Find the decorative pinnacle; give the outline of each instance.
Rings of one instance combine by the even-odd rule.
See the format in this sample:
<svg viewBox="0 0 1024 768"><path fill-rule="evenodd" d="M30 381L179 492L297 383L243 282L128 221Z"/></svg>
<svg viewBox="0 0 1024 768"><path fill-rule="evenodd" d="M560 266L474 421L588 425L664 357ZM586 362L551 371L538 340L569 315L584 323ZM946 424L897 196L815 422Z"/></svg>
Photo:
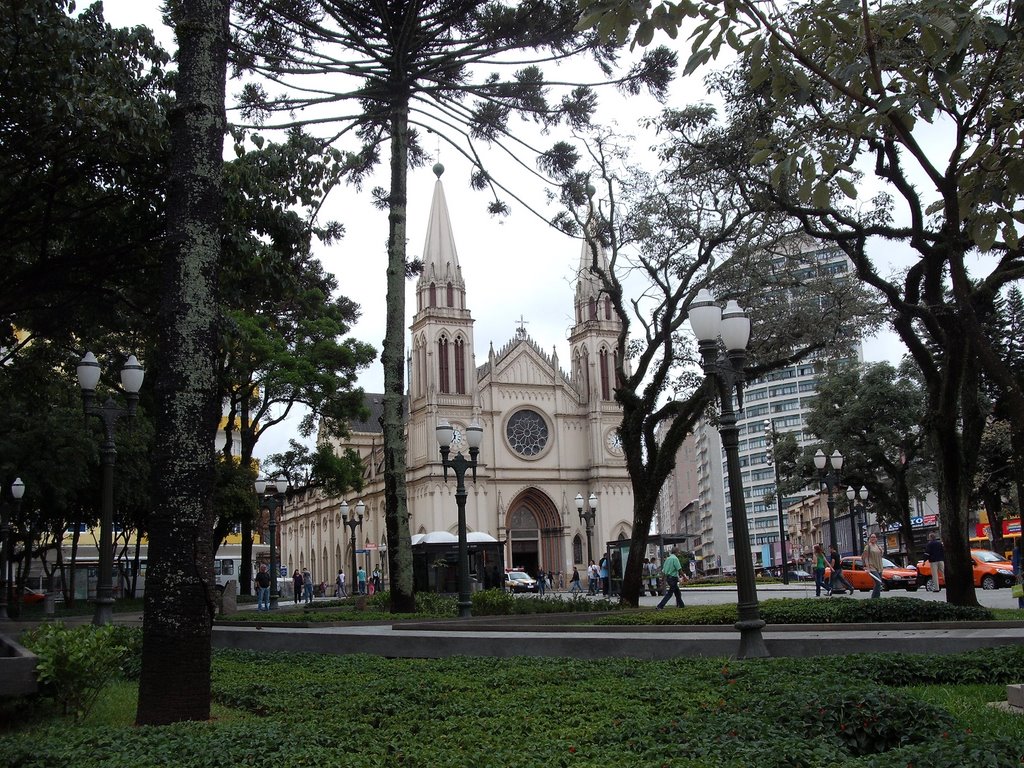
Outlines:
<svg viewBox="0 0 1024 768"><path fill-rule="evenodd" d="M445 169L443 165L439 162L434 164L432 169L435 176L439 179L443 174Z"/></svg>

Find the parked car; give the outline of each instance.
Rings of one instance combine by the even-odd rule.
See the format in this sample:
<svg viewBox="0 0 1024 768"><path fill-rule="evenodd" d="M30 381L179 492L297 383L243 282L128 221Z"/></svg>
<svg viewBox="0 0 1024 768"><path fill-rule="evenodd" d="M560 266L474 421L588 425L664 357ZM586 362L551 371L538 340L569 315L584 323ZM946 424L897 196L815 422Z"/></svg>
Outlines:
<svg viewBox="0 0 1024 768"><path fill-rule="evenodd" d="M788 581L813 581L813 575L805 570L799 569L788 571L787 575Z"/></svg>
<svg viewBox="0 0 1024 768"><path fill-rule="evenodd" d="M519 592L538 592L538 586L537 581L531 577L525 571L512 570L505 573L505 588L509 591L514 593Z"/></svg>
<svg viewBox="0 0 1024 768"><path fill-rule="evenodd" d="M973 576L974 586L987 590L1009 587L1015 583L1015 576L1013 572L1012 563L1004 557L992 551L983 549L971 549L971 556L973 563ZM923 559L917 564L918 583L931 590L931 563ZM940 573L939 582L940 588L945 586L944 571Z"/></svg>
<svg viewBox="0 0 1024 768"><path fill-rule="evenodd" d="M21 602L26 605L36 604L44 601L45 597L45 593L28 587L25 587L21 595Z"/></svg>
<svg viewBox="0 0 1024 768"><path fill-rule="evenodd" d="M898 566L886 558L882 558L882 589L887 591L893 589L904 589L908 591L916 591L919 587L918 579L919 575L917 570ZM861 557L857 556L848 556L841 559L844 578L858 591L871 591L874 586L874 581L863 565ZM827 582L831 578L831 567L827 567L825 576Z"/></svg>

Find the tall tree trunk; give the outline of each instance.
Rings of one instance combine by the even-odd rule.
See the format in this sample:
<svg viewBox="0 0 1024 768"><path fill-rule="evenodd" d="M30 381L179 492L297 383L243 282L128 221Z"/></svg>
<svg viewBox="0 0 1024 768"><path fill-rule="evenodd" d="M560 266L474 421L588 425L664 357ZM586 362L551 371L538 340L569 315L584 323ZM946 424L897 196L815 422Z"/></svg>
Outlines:
<svg viewBox="0 0 1024 768"><path fill-rule="evenodd" d="M216 378L216 280L221 251L223 198L223 139L225 131L225 88L230 0L184 0L174 8L178 49L177 102L170 115L172 168L168 198L168 228L172 252L166 261L158 325L156 452L154 459L155 506L151 525L137 719L140 726L210 718L210 672L212 624L215 608L212 535L213 523L212 501L215 479L214 444L220 408Z"/></svg>
<svg viewBox="0 0 1024 768"><path fill-rule="evenodd" d="M392 612L412 612L416 609L413 588L412 558L406 494L406 446L403 411L404 405L406 246L408 150L408 100L396 98L391 115L391 148L390 167L391 175L386 306L387 310L386 331L381 357L384 372L383 429L385 508L391 600Z"/></svg>

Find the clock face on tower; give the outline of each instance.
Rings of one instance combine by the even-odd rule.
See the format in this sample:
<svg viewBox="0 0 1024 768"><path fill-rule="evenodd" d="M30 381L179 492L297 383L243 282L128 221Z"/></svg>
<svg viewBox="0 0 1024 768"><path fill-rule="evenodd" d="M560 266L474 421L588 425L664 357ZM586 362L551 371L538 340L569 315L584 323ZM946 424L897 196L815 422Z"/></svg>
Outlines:
<svg viewBox="0 0 1024 768"><path fill-rule="evenodd" d="M623 452L621 436L619 434L618 430L613 428L606 433L606 445L609 452L615 455L622 455Z"/></svg>
<svg viewBox="0 0 1024 768"><path fill-rule="evenodd" d="M468 452L468 445L466 441L466 430L464 425L452 421L451 425L453 429L453 437L450 446L453 453L463 452L464 454Z"/></svg>

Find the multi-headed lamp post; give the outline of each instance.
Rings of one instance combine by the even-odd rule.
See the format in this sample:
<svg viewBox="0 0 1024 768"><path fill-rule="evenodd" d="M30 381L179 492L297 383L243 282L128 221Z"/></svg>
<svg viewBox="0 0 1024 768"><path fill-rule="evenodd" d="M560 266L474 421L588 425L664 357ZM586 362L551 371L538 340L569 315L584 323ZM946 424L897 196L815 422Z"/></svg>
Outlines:
<svg viewBox="0 0 1024 768"><path fill-rule="evenodd" d="M113 517L113 474L116 457L115 432L117 422L124 416L131 418L136 412L145 372L134 354L129 356L121 372L121 382L127 401L127 407L120 406L109 396L102 405L96 403L95 390L101 375L99 363L93 353L87 352L77 366L77 377L82 393L83 407L86 414L97 417L104 426L104 438L100 445L100 457L102 469L102 495L100 529L98 580L96 591L96 604L93 623L98 626L111 623L113 610L113 543L112 539Z"/></svg>
<svg viewBox="0 0 1024 768"><path fill-rule="evenodd" d="M457 479L456 500L458 511L458 553L459 563L458 586L459 591L458 600L459 614L460 618L471 618L472 601L470 591L466 514L467 492L465 486L465 475L467 470L472 470L473 481L476 482L477 461L483 437L483 428L475 421L466 428L466 438L470 456L468 460L459 452L449 460L451 442L454 436L454 428L446 421L440 421L435 430L442 460L444 478L447 482L448 468L454 470Z"/></svg>
<svg viewBox="0 0 1024 768"><path fill-rule="evenodd" d="M11 542L11 521L5 504L0 510L3 517L0 523L0 531L2 550L0 554L0 622L5 622L9 620L8 608L10 592L13 585L13 559L10 552ZM25 486L19 476L13 483L10 490L15 510L20 503L25 491Z"/></svg>
<svg viewBox="0 0 1024 768"><path fill-rule="evenodd" d="M850 506L851 534L852 534L851 545L854 549L854 553L860 552L863 548L859 534L859 527L856 522L858 518L866 522L864 502L868 500L868 489L863 486L856 490L853 486L848 486L846 493Z"/></svg>
<svg viewBox="0 0 1024 768"><path fill-rule="evenodd" d="M767 657L768 653L761 631L765 622L760 618L739 459L737 413L733 406L733 392L737 393L737 406L742 409L743 370L750 333L750 319L735 301L729 301L724 310L717 304L709 290L703 288L690 305L688 316L691 327L698 341L705 373L714 379L721 408L719 431L726 455L738 588L738 620L735 625L740 634L739 658Z"/></svg>
<svg viewBox="0 0 1024 768"><path fill-rule="evenodd" d="M814 464L818 471L820 483L827 489L827 504L829 524L830 545L838 550L838 543L834 515L834 508L835 504L834 493L841 483L840 471L844 462L844 458L837 448L830 457L826 457L822 450L818 449L814 456ZM827 462L831 468L825 467Z"/></svg>
<svg viewBox="0 0 1024 768"><path fill-rule="evenodd" d="M582 494L578 493L575 498L577 510L581 521L584 523L587 537L588 559L588 563L593 561L593 548L592 539L598 501L594 493L590 494L586 509Z"/></svg>
<svg viewBox="0 0 1024 768"><path fill-rule="evenodd" d="M279 477L275 480L257 479L254 484L257 495L261 497L263 506L268 512L268 524L270 543L270 573L271 577L270 600L270 610L278 609L280 567L278 563L276 540L276 531L277 509L283 510L285 493L287 489L287 480L283 477Z"/></svg>
<svg viewBox="0 0 1024 768"><path fill-rule="evenodd" d="M764 419L764 428L767 446L766 454L766 463L771 464L774 468L775 494L777 506L780 541L781 574L783 583L788 585L788 561L786 547L787 532L780 487L780 480L777 456L775 452L778 436L773 423L770 419Z"/></svg>
<svg viewBox="0 0 1024 768"><path fill-rule="evenodd" d="M362 500L358 501L355 508L356 515L349 518L349 506L347 501L343 500L340 506L340 509L344 525L350 529L350 545L352 560L352 567L349 579L349 583L353 588L353 595L358 588L358 583L356 577L357 569L358 571L356 550L357 546L356 539L356 529L362 525L365 509L365 505Z"/></svg>

